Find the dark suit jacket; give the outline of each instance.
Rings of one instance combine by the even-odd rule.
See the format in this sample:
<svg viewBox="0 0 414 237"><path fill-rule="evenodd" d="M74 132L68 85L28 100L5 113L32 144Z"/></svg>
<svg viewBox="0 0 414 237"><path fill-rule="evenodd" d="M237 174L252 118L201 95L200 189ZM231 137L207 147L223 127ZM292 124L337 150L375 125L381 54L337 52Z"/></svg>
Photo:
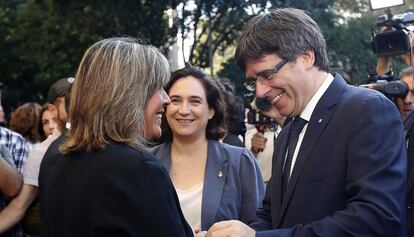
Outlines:
<svg viewBox="0 0 414 237"><path fill-rule="evenodd" d="M375 91L346 85L345 81L337 75L332 83L317 104L309 122L283 202L281 196L281 178L290 124L285 127L279 136L273 159L272 176L267 186L263 207L257 212L258 219L251 226L258 230L256 237L267 236L304 236L308 237L319 236L329 237L362 236L400 237L405 235L405 205L406 155L402 123L395 105L381 94Z"/></svg>
<svg viewBox="0 0 414 237"><path fill-rule="evenodd" d="M63 156L58 150L58 145L63 141L61 137L50 146L42 162L39 177L39 184L42 227L42 236L52 237L79 237L140 236L152 236L156 237L165 236L188 237L193 236L191 229L186 222L181 211L176 194L167 172L155 157L147 153L138 151L124 144L114 143L101 151L91 152L84 152Z"/></svg>
<svg viewBox="0 0 414 237"><path fill-rule="evenodd" d="M213 140L208 140L208 154L205 172L203 191L201 217L201 229L206 231L216 222L226 220L236 219L248 223L254 219L256 209L261 206L264 194L264 182L258 166L255 161L255 159L248 149L233 146L221 143ZM159 158L162 164L169 170L171 166L171 143L165 143L152 150L152 153Z"/></svg>
<svg viewBox="0 0 414 237"><path fill-rule="evenodd" d="M408 171L407 184L407 223L409 236L414 236L414 111L409 114L409 116L404 120L404 125L406 130L407 146Z"/></svg>
<svg viewBox="0 0 414 237"><path fill-rule="evenodd" d="M239 147L245 147L243 143L236 134L231 133L227 133L225 137L222 142L226 144L227 144Z"/></svg>

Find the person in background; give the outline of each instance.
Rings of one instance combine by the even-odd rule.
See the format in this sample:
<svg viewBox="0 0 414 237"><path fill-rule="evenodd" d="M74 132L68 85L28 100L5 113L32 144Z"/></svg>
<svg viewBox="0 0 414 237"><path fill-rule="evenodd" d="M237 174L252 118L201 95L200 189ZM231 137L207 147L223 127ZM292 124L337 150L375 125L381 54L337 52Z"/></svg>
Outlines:
<svg viewBox="0 0 414 237"><path fill-rule="evenodd" d="M40 112L42 107L37 103L30 102L24 104L20 106L12 113L10 121L10 129L22 135L25 139L29 147L29 151L33 150L35 144L40 143L43 139L40 133L40 129L39 126L41 118Z"/></svg>
<svg viewBox="0 0 414 237"><path fill-rule="evenodd" d="M407 156L408 161L407 166L408 166L407 189L407 197L406 201L407 209L406 211L407 215L407 220L408 232L409 236L414 236L414 71L413 67L408 67L400 72L399 76L401 81L405 82L408 86L408 91L406 96L402 98L397 98L397 104L404 122L404 127L406 132Z"/></svg>
<svg viewBox="0 0 414 237"><path fill-rule="evenodd" d="M176 193L166 171L155 157L147 152L147 140L161 136L160 125L164 106L171 102L162 87L169 81L170 71L167 59L155 47L143 44L136 39L123 37L105 39L98 42L87 49L78 69L72 90L69 113L70 128L64 137L60 150L51 149L57 145L58 139L49 148L42 162L39 175L39 182L41 217L41 236L70 236L192 236L192 232L182 214ZM47 166L51 160L55 162L53 166Z"/></svg>
<svg viewBox="0 0 414 237"><path fill-rule="evenodd" d="M414 67L413 40L413 36L412 32L409 32L410 36L411 52L406 54L400 55L399 56L400 61L404 62L408 67L402 70L399 74L399 79L407 85L408 89L406 96L397 99L396 103L400 112L401 116L403 120L406 137L407 151L407 183L406 206L407 222L408 236L414 236L414 72L413 65ZM380 56L378 60L376 68L377 75L382 75L391 74L392 71L390 65L390 57L386 56ZM386 27L381 30L384 32L388 30Z"/></svg>
<svg viewBox="0 0 414 237"><path fill-rule="evenodd" d="M71 88L74 80L72 77L58 79L50 88L48 92L48 98L50 103L45 104L41 110L42 120L39 122L40 134L47 139L36 145L33 150L29 153L28 158L25 164L23 174L23 185L18 196L13 198L7 206L0 213L0 234L5 232L18 223L25 217L22 222L24 228L24 232L34 235L39 235L40 231L40 219L39 202L34 202L38 194L38 178L40 165L46 151L52 142L56 140L64 131L62 127L57 125L67 124L67 110L68 104L65 98L69 98ZM59 106L57 110L54 104ZM26 212L30 214L25 216Z"/></svg>
<svg viewBox="0 0 414 237"><path fill-rule="evenodd" d="M44 138L45 140L48 136L52 135L53 132L56 128L58 123L57 119L58 119L57 111L56 107L52 104L46 103L42 108L40 113L41 115L40 126L41 134Z"/></svg>
<svg viewBox="0 0 414 237"><path fill-rule="evenodd" d="M243 99L235 94L235 89L233 84L230 80L226 78L221 77L216 80L217 85L224 97L226 119L225 124L227 131L221 139L223 143L224 143L240 147L244 147L244 143L240 140L239 136L244 137L246 131L246 127L244 123L245 116L244 115L244 110Z"/></svg>
<svg viewBox="0 0 414 237"><path fill-rule="evenodd" d="M414 54L412 52L404 54L398 55L398 60L406 64L408 67L402 70L399 75L399 79L404 82L405 82L408 87L408 92L406 96L401 98L397 98L397 105L403 119L407 117L407 116L414 108L414 71L413 67L414 61ZM390 56L379 56L376 67L376 72L378 76L387 75L392 74L392 71L390 63ZM411 52L414 48L412 40L414 35L410 32L410 36ZM379 31L384 32L389 31L389 27L384 27Z"/></svg>
<svg viewBox="0 0 414 237"><path fill-rule="evenodd" d="M404 69L400 72L399 77L401 81L405 82L408 87L408 91L406 95L403 97L398 97L397 100L397 105L400 111L401 115L402 118L406 118L410 112L411 113L414 109L414 71L413 67L409 67Z"/></svg>
<svg viewBox="0 0 414 237"><path fill-rule="evenodd" d="M67 125L68 118L67 120L67 115L65 103L65 97L68 93L70 90L75 79L76 78L70 77L66 77L68 78L62 78L56 81L51 87L48 92L47 98L47 102L54 105L56 107L57 111L58 118L57 121L57 131L62 132L67 128L68 124Z"/></svg>
<svg viewBox="0 0 414 237"><path fill-rule="evenodd" d="M250 149L256 158L258 164L260 169L263 176L264 181L266 184L270 180L272 169L272 159L278 135L281 131L285 121L285 117L280 115L277 110L273 111L273 110L268 113L275 113L266 115L268 118L272 118L275 122L270 123L265 125L262 124L258 125L254 125L248 124L245 138L246 138L245 146ZM265 115L267 111L261 110L256 107L255 100L251 103L252 109Z"/></svg>
<svg viewBox="0 0 414 237"><path fill-rule="evenodd" d="M0 145L0 212L7 204L9 199L15 197L19 193L22 182L22 178L21 174L17 171L15 167L14 160L8 148L4 145ZM17 237L24 236L20 226L12 225L15 227L13 229L1 236L13 237Z"/></svg>
<svg viewBox="0 0 414 237"><path fill-rule="evenodd" d="M0 145L0 155L3 160L6 161L7 164L14 168L16 168L13 157L10 151L4 144ZM8 194L8 196L16 196L13 194ZM6 193L9 193L7 190ZM15 192L10 192L13 193Z"/></svg>
<svg viewBox="0 0 414 237"><path fill-rule="evenodd" d="M256 219L248 225L235 220L215 223L206 236L283 237L345 237L354 236L377 237L406 237L405 197L407 161L402 121L395 105L382 94L374 90L347 85L339 74L330 74L325 40L317 23L301 10L290 8L279 8L254 17L248 22L238 42L235 57L238 66L246 73L246 88L256 91L256 98L267 98L272 104L271 109L276 110L283 116L292 118L279 135L273 159L272 176L267 186L262 208L257 211Z"/></svg>
<svg viewBox="0 0 414 237"><path fill-rule="evenodd" d="M0 107L0 126L3 126L3 128L6 124L6 119L3 107L2 106L1 104Z"/></svg>
<svg viewBox="0 0 414 237"><path fill-rule="evenodd" d="M18 195L22 185L22 179L21 172L23 171L23 167L26 161L28 153L28 147L24 139L21 135L6 128L0 126L0 149L1 153L0 164L0 211L7 206L10 199ZM20 225L15 225L5 233L2 234L2 236L13 237L24 237L23 231ZM11 156L13 163L9 164L5 161L10 159Z"/></svg>
<svg viewBox="0 0 414 237"><path fill-rule="evenodd" d="M404 119L404 125L406 133L407 149L407 161L408 159L407 166L408 173L407 182L407 193L406 198L407 196L406 203L407 208L406 210L407 218L407 222L408 236L414 236L414 110Z"/></svg>
<svg viewBox="0 0 414 237"><path fill-rule="evenodd" d="M167 169L177 192L184 215L195 233L208 230L213 223L223 220L236 219L248 223L254 219L256 208L260 207L264 192L264 184L259 170L253 156L248 149L232 146L218 141L224 132L225 108L223 97L215 82L207 78L206 74L200 69L189 65L172 73L171 80L167 86L166 90L171 99L171 103L167 106L163 129L165 142L151 151L156 155Z"/></svg>

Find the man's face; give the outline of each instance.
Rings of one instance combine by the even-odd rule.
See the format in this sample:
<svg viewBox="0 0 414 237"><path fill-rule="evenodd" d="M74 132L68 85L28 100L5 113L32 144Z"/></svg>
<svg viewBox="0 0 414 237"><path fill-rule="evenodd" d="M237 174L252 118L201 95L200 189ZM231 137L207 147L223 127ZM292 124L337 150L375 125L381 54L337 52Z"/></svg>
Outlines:
<svg viewBox="0 0 414 237"><path fill-rule="evenodd" d="M63 132L65 127L65 125L68 119L67 118L67 114L65 108L65 97L57 97L54 102L55 107L57 108L58 124L58 130L61 132Z"/></svg>
<svg viewBox="0 0 414 237"><path fill-rule="evenodd" d="M413 77L414 76L404 76L406 77L402 77L401 80L408 84L409 89L408 94L403 98L397 98L397 104L400 111L402 117L405 118L414 108L414 87L413 82L414 84Z"/></svg>
<svg viewBox="0 0 414 237"><path fill-rule="evenodd" d="M4 123L5 121L5 113L4 113L2 105L0 105L0 123Z"/></svg>
<svg viewBox="0 0 414 237"><path fill-rule="evenodd" d="M261 82L256 81L256 96L259 98L267 98L271 103L279 112L282 116L293 117L300 115L313 95L314 92L311 90L309 84L312 81L306 79L307 69L301 55L295 62L289 62L282 67L275 74L271 75ZM273 68L283 60L276 54L267 54L256 59L248 58L246 61L246 69L245 73L246 77L255 78L266 70Z"/></svg>

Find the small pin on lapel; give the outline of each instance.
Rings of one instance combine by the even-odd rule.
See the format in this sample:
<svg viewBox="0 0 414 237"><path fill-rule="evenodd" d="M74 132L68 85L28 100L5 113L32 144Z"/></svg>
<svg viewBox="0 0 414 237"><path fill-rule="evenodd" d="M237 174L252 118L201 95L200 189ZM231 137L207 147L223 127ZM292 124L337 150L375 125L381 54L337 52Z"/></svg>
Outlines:
<svg viewBox="0 0 414 237"><path fill-rule="evenodd" d="M218 176L220 179L223 175L222 171L219 171Z"/></svg>
<svg viewBox="0 0 414 237"><path fill-rule="evenodd" d="M323 120L324 119L319 119L318 123L321 124Z"/></svg>

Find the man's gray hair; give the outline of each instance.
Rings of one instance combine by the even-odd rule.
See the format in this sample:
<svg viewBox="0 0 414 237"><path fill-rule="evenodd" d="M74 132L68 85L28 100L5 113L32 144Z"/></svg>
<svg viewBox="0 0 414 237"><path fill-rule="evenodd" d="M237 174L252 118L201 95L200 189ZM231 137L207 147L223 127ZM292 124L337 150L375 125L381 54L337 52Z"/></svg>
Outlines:
<svg viewBox="0 0 414 237"><path fill-rule="evenodd" d="M312 50L315 55L315 66L322 71L329 71L329 62L326 50L326 43L321 32L316 22L307 15L302 10L291 8L283 8L274 10L264 14L253 17L248 23L243 32L238 42L235 55L236 64L245 71L245 59L256 59L266 54L271 54L276 53L283 59L293 62L300 55L308 50Z"/></svg>

